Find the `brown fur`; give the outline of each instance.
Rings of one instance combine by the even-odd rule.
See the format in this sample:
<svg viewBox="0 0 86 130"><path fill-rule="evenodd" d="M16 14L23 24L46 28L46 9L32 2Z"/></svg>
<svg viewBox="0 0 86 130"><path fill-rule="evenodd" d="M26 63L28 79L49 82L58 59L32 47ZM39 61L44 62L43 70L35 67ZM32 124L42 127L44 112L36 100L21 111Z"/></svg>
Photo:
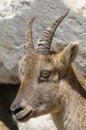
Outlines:
<svg viewBox="0 0 86 130"><path fill-rule="evenodd" d="M49 53L49 47L48 49L48 53L43 52L47 49L45 44L44 46L42 42L42 48L40 43L40 53L35 53L35 51L30 52L24 56L20 62L19 67L19 75L21 82L21 84L17 95L16 98L11 106L11 110L14 112L15 118L19 121L23 122L29 120L30 118L39 116L44 114L51 113L53 119L58 129L59 130L85 130L86 128L86 82L83 76L78 71L73 64L73 63L75 59L79 48L77 43L71 43L66 46L66 47L59 51ZM44 47L45 50L43 50Z"/></svg>
<svg viewBox="0 0 86 130"><path fill-rule="evenodd" d="M74 65L70 66L69 58L68 61L64 61L65 59L63 53L64 51L63 49L62 53L49 55L45 56L39 55L37 55L37 53L35 58L31 63L32 56L31 59L27 56L28 58L28 60L23 59L20 63L20 69L18 70L21 70L20 73L21 84L17 97L14 102L12 106L14 108L17 106L21 106L22 100L23 98L26 105L27 106L28 104L35 110L31 116L23 120L27 120L29 118L41 115L43 114L52 113L55 111L61 111L64 109L65 105L64 106L66 98L67 97L63 97L66 95L69 100L70 93L68 92L74 91L74 96L75 94L75 93L79 96L83 103L85 104L86 93L85 92L85 80L81 75L77 70ZM41 79L40 74L40 70L46 70L51 71L51 77L50 77L47 79ZM63 92L65 88L67 90L63 93L61 89L60 91L60 82L63 82L62 86ZM29 62L32 66L30 68ZM42 105L46 107L44 107L42 109ZM63 86L66 84L67 84L65 87ZM76 130L78 130L77 128L76 126ZM34 64L32 63L33 61L34 63ZM82 81L81 78L81 76L82 77ZM82 129L84 130L84 128ZM63 55L63 58L62 56ZM75 55L74 56L75 58ZM22 77L24 78L21 78ZM64 95L61 95L62 94ZM53 114L52 115L53 117Z"/></svg>

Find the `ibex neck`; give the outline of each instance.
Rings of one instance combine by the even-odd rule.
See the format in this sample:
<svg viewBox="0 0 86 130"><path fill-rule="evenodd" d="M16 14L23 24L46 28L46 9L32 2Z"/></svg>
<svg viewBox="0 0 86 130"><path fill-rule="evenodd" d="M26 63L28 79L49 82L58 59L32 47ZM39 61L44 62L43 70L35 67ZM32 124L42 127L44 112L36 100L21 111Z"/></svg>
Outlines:
<svg viewBox="0 0 86 130"><path fill-rule="evenodd" d="M80 73L74 65L72 65L68 73L68 75L66 79L65 78L66 83L67 81L70 87L71 85L71 89L72 89L82 96L84 98L86 98L86 80L85 79Z"/></svg>
<svg viewBox="0 0 86 130"><path fill-rule="evenodd" d="M84 88L79 80L79 76L81 76L77 70L76 71L75 73L74 70L76 68L71 67L68 73L68 75L64 80L60 81L59 86L60 84L59 88L60 100L61 98L61 103L63 106L64 113L63 116L63 120L64 128L66 128L66 130L83 130L81 129L85 130L86 128L86 109L85 111L86 107L86 98L85 85ZM78 77L77 79L77 74L78 76ZM84 78L83 79L84 81Z"/></svg>
<svg viewBox="0 0 86 130"><path fill-rule="evenodd" d="M63 122L63 112L61 111L58 113L59 112L51 113L51 115L53 119L54 123L56 126L58 130L65 130Z"/></svg>

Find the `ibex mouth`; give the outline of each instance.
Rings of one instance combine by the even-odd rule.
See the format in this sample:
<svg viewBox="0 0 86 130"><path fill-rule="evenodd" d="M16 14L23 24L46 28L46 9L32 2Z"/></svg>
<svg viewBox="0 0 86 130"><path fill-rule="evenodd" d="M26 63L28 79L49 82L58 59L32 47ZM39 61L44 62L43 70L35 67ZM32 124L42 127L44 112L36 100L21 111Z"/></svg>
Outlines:
<svg viewBox="0 0 86 130"><path fill-rule="evenodd" d="M31 117L32 113L32 108L30 111L27 106L26 108L22 110L16 114L15 115L15 116L17 120L22 122L26 121Z"/></svg>
<svg viewBox="0 0 86 130"><path fill-rule="evenodd" d="M32 109L30 112L25 114L26 115L19 115L21 114L16 115L16 118L17 120L22 122L23 120L23 122L29 120L26 118L30 118L30 117L32 113Z"/></svg>

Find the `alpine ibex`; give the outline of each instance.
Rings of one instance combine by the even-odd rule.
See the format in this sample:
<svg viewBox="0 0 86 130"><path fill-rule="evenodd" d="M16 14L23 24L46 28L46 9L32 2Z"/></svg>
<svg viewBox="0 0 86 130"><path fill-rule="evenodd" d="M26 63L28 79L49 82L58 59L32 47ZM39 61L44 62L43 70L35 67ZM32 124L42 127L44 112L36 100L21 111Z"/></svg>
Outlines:
<svg viewBox="0 0 86 130"><path fill-rule="evenodd" d="M30 118L39 116L45 114L49 113L51 114L56 125L58 129L59 130L86 130L86 83L85 79L80 73L74 65L72 64L76 57L78 50L79 47L77 43L73 43L73 42L69 43L62 51L58 53L53 51L51 51L51 44L53 36L57 27L67 14L67 13L63 16L62 16L46 29L41 37L38 41L36 48L33 47L32 32L32 24L34 20L33 18L30 22L27 34L27 40L25 46L26 50L26 54L25 55L21 60L19 64L19 76L21 81L21 85L20 87L16 98L11 106L11 110L13 111L15 118L19 121L23 122L29 120Z"/></svg>

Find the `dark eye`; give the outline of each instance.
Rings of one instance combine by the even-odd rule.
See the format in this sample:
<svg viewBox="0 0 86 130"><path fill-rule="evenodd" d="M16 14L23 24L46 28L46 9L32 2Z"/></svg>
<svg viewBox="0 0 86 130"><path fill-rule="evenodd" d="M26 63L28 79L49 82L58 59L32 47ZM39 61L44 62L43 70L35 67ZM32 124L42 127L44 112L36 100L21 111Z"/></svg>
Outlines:
<svg viewBox="0 0 86 130"><path fill-rule="evenodd" d="M42 70L40 74L40 76L44 78L48 78L50 75L50 71L46 70Z"/></svg>

